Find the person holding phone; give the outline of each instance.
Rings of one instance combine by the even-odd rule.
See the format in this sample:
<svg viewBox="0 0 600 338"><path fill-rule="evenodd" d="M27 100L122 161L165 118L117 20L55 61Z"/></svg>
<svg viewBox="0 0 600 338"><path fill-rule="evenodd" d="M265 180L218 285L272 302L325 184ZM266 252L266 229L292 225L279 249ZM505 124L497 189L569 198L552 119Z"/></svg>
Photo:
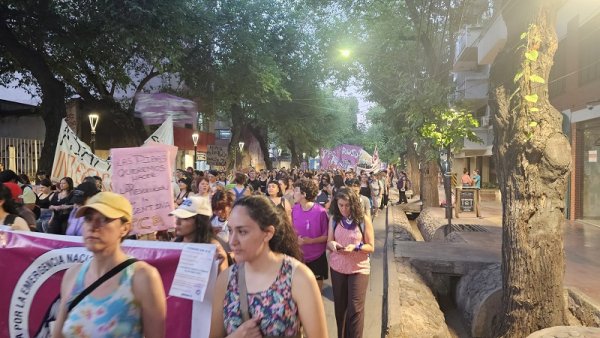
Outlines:
<svg viewBox="0 0 600 338"><path fill-rule="evenodd" d="M327 248L331 252L329 259L334 300L334 305L338 336L339 338L362 337L364 322L364 308L370 271L370 263L369 254L374 252L374 232L370 218L364 215L361 203L358 194L348 188L341 188L334 197L331 208L332 215L329 226Z"/></svg>

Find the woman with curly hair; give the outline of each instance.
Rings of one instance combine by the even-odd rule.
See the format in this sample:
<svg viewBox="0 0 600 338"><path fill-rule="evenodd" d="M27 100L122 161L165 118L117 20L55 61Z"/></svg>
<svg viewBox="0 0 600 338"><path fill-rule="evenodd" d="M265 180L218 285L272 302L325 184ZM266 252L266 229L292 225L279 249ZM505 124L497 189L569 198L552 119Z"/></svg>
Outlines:
<svg viewBox="0 0 600 338"><path fill-rule="evenodd" d="M369 254L374 252L374 232L370 218L363 214L362 207L359 196L349 188L341 188L336 194L331 204L331 218L328 235L327 249L331 252L329 260L334 300L334 305L338 336L339 338L362 337L364 322L364 307L370 271L370 265Z"/></svg>
<svg viewBox="0 0 600 338"><path fill-rule="evenodd" d="M327 331L323 304L314 275L306 266L300 263L301 255L294 230L285 214L277 209L268 198L261 196L249 196L241 199L235 203L229 219L230 236L229 243L236 257L236 263L225 272L219 275L214 292L211 328L210 337L253 337L274 336L299 337L303 330L308 337L327 337Z"/></svg>

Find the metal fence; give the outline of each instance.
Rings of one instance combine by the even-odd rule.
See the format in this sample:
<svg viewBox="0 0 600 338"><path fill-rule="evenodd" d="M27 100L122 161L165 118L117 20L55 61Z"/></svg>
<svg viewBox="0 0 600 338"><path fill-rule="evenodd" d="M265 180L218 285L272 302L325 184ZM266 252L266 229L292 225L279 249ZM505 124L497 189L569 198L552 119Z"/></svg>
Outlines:
<svg viewBox="0 0 600 338"><path fill-rule="evenodd" d="M38 163L44 141L32 139L8 138L0 138L0 166L4 169L10 169L19 174L23 173L28 175L29 178L33 180L38 168Z"/></svg>

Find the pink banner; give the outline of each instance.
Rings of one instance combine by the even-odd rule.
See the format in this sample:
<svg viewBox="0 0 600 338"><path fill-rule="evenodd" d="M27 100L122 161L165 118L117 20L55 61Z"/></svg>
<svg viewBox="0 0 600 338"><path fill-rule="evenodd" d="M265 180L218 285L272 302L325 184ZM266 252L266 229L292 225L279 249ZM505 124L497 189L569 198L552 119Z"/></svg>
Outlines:
<svg viewBox="0 0 600 338"><path fill-rule="evenodd" d="M347 170L354 167L358 164L362 148L358 146L344 144L336 147L332 149L322 149L320 154L321 160L321 168L328 169L342 169Z"/></svg>
<svg viewBox="0 0 600 338"><path fill-rule="evenodd" d="M112 181L113 191L123 195L130 201L133 207L132 234L145 234L160 230L165 230L174 227L174 218L168 215L174 208L173 189L171 181L172 170L171 165L172 147L176 152L176 147L161 145L151 145L142 147L111 149L112 167Z"/></svg>
<svg viewBox="0 0 600 338"><path fill-rule="evenodd" d="M0 284L0 337L49 337L48 320L56 315L61 281L64 271L75 264L91 259L91 254L82 246L81 237L75 237L34 233L13 232L0 229L0 269L3 273ZM171 286L183 244L179 243L148 241L128 241L122 245L127 254L149 263L159 270L167 294ZM176 297L167 297L167 310L166 335L173 338L190 337L191 333L192 317L210 323L210 300L213 296L207 296L204 302L196 302ZM194 337L207 337L210 324L201 326L195 325Z"/></svg>

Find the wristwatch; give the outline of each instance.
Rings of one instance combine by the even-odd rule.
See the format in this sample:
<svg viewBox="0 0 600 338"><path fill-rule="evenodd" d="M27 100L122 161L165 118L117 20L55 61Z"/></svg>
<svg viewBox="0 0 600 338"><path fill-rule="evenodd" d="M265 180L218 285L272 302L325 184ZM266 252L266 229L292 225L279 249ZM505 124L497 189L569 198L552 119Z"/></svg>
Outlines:
<svg viewBox="0 0 600 338"><path fill-rule="evenodd" d="M354 251L361 251L361 249L364 244L365 243L361 242L354 248Z"/></svg>

